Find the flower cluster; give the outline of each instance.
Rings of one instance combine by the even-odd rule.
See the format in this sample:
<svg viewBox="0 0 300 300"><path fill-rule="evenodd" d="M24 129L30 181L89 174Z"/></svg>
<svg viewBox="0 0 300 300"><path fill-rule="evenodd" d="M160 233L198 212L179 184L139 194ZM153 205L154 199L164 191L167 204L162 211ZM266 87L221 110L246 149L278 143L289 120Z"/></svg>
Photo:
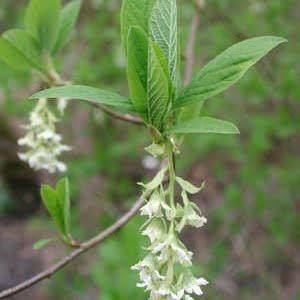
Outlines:
<svg viewBox="0 0 300 300"><path fill-rule="evenodd" d="M206 218L202 216L201 212L197 206L189 200L188 194L193 194L199 192L203 186L199 188L184 180L178 177L174 178L182 190L182 204L177 203L176 206L172 202L168 191L164 190L163 182L167 169L162 169L150 183L146 184L141 184L145 190L145 195L150 195L149 200L141 209L141 215L149 217L147 221L142 228L142 235L146 236L150 239L150 244L147 248L148 254L142 261L132 267L133 270L139 271L140 281L137 286L144 289L150 293L149 300L193 300L193 295L202 295L201 286L209 284L204 278L195 278L191 271L193 253L187 249L185 245L181 242L178 236L185 226L201 227L207 222Z"/></svg>
<svg viewBox="0 0 300 300"><path fill-rule="evenodd" d="M56 133L56 124L59 120L57 118L47 105L47 99L41 98L34 110L30 113L29 124L23 127L27 130L26 135L18 141L18 145L28 148L23 152L18 154L20 159L27 162L32 169L39 170L44 169L49 171L50 173L59 172L65 172L67 168L65 164L57 159L62 153L71 149L69 146L62 144L62 138L60 134Z"/></svg>

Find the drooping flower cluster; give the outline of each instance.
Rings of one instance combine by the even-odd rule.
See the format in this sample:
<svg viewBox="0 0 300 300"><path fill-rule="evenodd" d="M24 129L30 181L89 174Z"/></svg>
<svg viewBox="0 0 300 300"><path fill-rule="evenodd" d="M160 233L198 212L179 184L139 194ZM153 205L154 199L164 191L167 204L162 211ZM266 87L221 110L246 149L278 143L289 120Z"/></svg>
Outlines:
<svg viewBox="0 0 300 300"><path fill-rule="evenodd" d="M170 201L168 191L164 190L163 182L167 169L162 169L150 183L146 184L141 184L145 190L145 195L150 195L149 201L141 208L141 215L149 217L147 221L142 228L142 234L150 239L150 246L147 248L148 254L142 261L132 267L133 270L139 271L140 282L137 286L143 288L150 293L149 300L194 300L193 295L202 295L201 286L209 283L203 278L195 278L191 271L193 253L187 249L185 245L179 240L179 234L185 226L201 227L207 222L206 218L202 216L201 212L197 206L189 200L188 194L194 194L200 191L203 187L198 188L183 179L176 177L176 181L182 190L182 204L177 203L176 206Z"/></svg>
<svg viewBox="0 0 300 300"><path fill-rule="evenodd" d="M69 146L62 144L62 136L56 132L56 124L58 120L54 113L50 109L47 104L47 99L41 98L34 109L30 114L29 119L29 124L24 126L27 131L26 135L18 141L19 145L26 148L25 151L18 154L20 159L27 162L32 169L39 170L45 169L51 173L58 172L65 172L67 168L65 164L57 159L62 153L71 149Z"/></svg>

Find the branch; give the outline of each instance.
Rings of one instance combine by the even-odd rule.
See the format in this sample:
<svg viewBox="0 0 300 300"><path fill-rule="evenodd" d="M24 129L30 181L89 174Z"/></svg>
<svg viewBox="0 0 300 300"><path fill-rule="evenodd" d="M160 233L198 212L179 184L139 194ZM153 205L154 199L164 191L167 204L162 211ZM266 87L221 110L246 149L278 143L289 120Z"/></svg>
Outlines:
<svg viewBox="0 0 300 300"><path fill-rule="evenodd" d="M99 104L91 103L91 105L107 114L116 119L127 122L137 125L144 125L144 123L141 118L128 114L123 114L116 112L113 110L103 105ZM48 74L48 79L50 86L63 86L71 84L71 82L66 81L62 79L60 75L56 72L52 63L51 61L51 70Z"/></svg>
<svg viewBox="0 0 300 300"><path fill-rule="evenodd" d="M144 123L141 118L138 117L130 114L123 114L116 112L113 110L103 105L99 104L91 103L91 105L107 114L116 119L127 122L137 125L144 125Z"/></svg>
<svg viewBox="0 0 300 300"><path fill-rule="evenodd" d="M130 210L121 217L121 218L108 228L93 238L81 244L79 248L75 250L55 264L48 269L42 272L18 285L12 288L0 292L0 299L4 299L10 297L23 291L46 279L48 279L54 274L72 262L73 260L89 250L89 249L93 248L101 243L129 222L137 213L142 206L147 195L144 195L144 197L139 199Z"/></svg>
<svg viewBox="0 0 300 300"><path fill-rule="evenodd" d="M201 12L204 7L205 3L205 0L195 0L196 10L193 18L192 21L188 43L186 52L185 56L186 60L186 66L185 71L184 84L187 85L190 81L192 77L193 67L195 59L195 45L197 32L200 24L200 16Z"/></svg>

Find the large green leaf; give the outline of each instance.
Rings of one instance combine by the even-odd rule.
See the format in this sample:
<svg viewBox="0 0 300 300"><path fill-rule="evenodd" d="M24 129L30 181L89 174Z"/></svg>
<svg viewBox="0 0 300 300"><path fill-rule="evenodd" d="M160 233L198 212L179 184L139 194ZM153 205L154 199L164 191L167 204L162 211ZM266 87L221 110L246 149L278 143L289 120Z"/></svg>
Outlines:
<svg viewBox="0 0 300 300"><path fill-rule="evenodd" d="M207 133L228 134L239 134L239 131L237 127L233 124L229 122L209 117L200 117L200 118L181 123L167 130L167 133L172 134L177 134L200 133Z"/></svg>
<svg viewBox="0 0 300 300"><path fill-rule="evenodd" d="M68 179L64 178L59 181L54 189L47 185L43 185L41 189L41 194L43 201L51 216L53 220L61 234L64 238L68 238L70 233L69 222L70 224L70 202L69 187L69 183Z"/></svg>
<svg viewBox="0 0 300 300"><path fill-rule="evenodd" d="M168 67L171 80L174 85L176 84L177 66L178 57L177 54L178 47L177 36L177 8L175 0L157 0L152 12L150 23L150 32L153 39L160 47L163 51L167 59L168 63Z"/></svg>
<svg viewBox="0 0 300 300"><path fill-rule="evenodd" d="M42 50L48 50L50 53L56 41L59 29L60 23L60 17L61 5L60 0L31 0L27 8L25 18L25 26L26 30L34 36L39 42Z"/></svg>
<svg viewBox="0 0 300 300"><path fill-rule="evenodd" d="M127 45L128 49L127 62L127 75L130 92L132 101L135 108L141 115L145 119L147 119L147 77L148 55L148 37L142 29L138 27L131 27L128 34L128 40Z"/></svg>
<svg viewBox="0 0 300 300"><path fill-rule="evenodd" d="M133 111L134 109L131 101L127 98L114 93L87 86L75 85L65 86L52 88L41 91L36 93L30 97L30 99L49 98L61 98L74 99L81 100L89 102L93 104L101 104L118 107Z"/></svg>
<svg viewBox="0 0 300 300"><path fill-rule="evenodd" d="M59 30L58 35L53 51L54 54L58 52L61 48L63 48L68 40L71 33L73 29L75 24L81 7L82 1L80 0L74 0L70 2L62 9L61 13Z"/></svg>
<svg viewBox="0 0 300 300"><path fill-rule="evenodd" d="M266 36L264 37L260 37L249 39L234 45L225 51L207 64L184 90L181 96L175 102L174 108L179 108L198 102L203 101L226 90L229 87L237 81L245 74L247 70L275 47L280 44L286 41L285 39L278 37Z"/></svg>
<svg viewBox="0 0 300 300"><path fill-rule="evenodd" d="M167 63L164 54L160 48L155 42L151 41L149 44L148 63L148 86L147 90L148 96L148 110L149 122L155 127L160 130L162 126L168 108L169 102L169 82L170 82L168 74Z"/></svg>
<svg viewBox="0 0 300 300"><path fill-rule="evenodd" d="M7 31L3 33L2 37L10 44L10 46L6 43L2 41L2 50L0 50L0 54L3 59L7 61L7 63L15 68L19 67L23 68L23 65L28 71L28 65L32 68L39 69L37 70L43 71L41 58L39 49L38 44L34 37L27 33L26 31L18 29L13 29ZM21 62L21 66L17 65Z"/></svg>
<svg viewBox="0 0 300 300"><path fill-rule="evenodd" d="M122 8L121 13L121 33L123 44L125 51L127 51L127 40L128 34L130 27L134 26L138 26L144 30L147 35L148 33L148 29L149 21L152 9L156 0L123 0Z"/></svg>

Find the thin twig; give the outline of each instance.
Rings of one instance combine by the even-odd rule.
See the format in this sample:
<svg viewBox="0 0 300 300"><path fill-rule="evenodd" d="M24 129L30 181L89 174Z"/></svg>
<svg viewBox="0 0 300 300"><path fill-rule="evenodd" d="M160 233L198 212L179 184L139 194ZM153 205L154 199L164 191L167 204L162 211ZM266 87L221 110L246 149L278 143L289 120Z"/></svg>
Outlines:
<svg viewBox="0 0 300 300"><path fill-rule="evenodd" d="M119 120L131 123L137 125L144 125L144 122L137 116L136 116L129 114L122 114L115 111L103 105L99 104L91 103L93 104L91 105L100 110L114 118Z"/></svg>
<svg viewBox="0 0 300 300"><path fill-rule="evenodd" d="M92 106L100 110L114 118L123 121L128 122L132 124L139 125L144 125L144 123L140 117L129 114L122 114L115 111L103 105L94 103L90 103ZM62 79L58 73L54 70L49 74L53 77L50 77L50 85L53 86L62 86L69 85L72 83Z"/></svg>
<svg viewBox="0 0 300 300"><path fill-rule="evenodd" d="M42 281L49 278L54 274L72 262L73 260L89 250L89 249L93 248L101 243L125 225L129 222L129 220L135 216L143 204L144 202L144 198L140 198L134 205L134 206L117 221L111 226L102 232L98 235L86 242L81 244L79 248L75 250L55 264L48 269L42 272L18 285L12 288L0 292L0 299L5 299L21 292Z"/></svg>
<svg viewBox="0 0 300 300"><path fill-rule="evenodd" d="M193 67L195 59L195 45L197 32L200 24L200 21L201 11L204 7L205 1L203 0L196 0L195 2L196 10L194 16L192 20L189 39L185 56L186 60L185 75L184 80L184 84L187 85L190 81L192 77Z"/></svg>

